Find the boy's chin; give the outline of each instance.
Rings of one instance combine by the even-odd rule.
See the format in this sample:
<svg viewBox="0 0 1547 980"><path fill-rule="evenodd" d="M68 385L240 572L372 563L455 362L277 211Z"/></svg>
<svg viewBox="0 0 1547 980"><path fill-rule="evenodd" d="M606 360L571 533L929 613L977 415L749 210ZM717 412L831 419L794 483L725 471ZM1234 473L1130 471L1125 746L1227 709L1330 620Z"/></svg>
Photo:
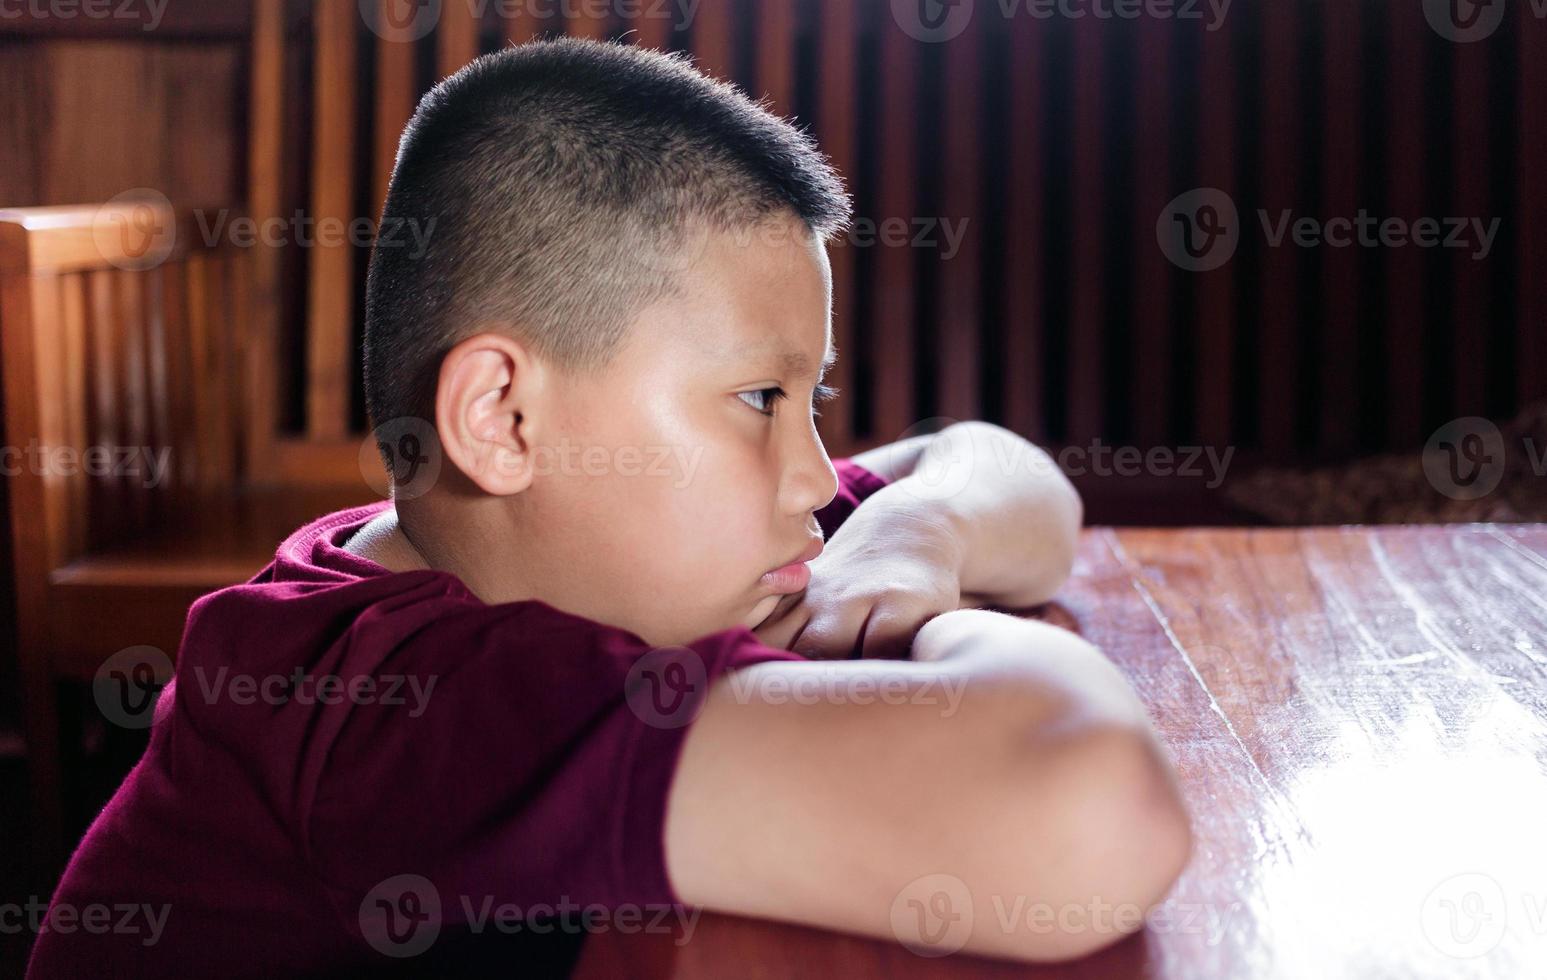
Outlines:
<svg viewBox="0 0 1547 980"><path fill-rule="evenodd" d="M747 617L743 620L743 624L749 629L755 629L763 624L778 606L782 596L774 593L759 600Z"/></svg>

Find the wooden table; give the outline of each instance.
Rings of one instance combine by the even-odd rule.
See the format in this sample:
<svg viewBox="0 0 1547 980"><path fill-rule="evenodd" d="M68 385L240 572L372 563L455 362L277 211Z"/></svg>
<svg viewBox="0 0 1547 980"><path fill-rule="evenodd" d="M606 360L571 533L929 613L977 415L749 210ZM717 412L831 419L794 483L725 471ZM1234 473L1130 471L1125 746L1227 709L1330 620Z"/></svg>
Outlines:
<svg viewBox="0 0 1547 980"><path fill-rule="evenodd" d="M577 976L744 977L1005 977L1288 978L1547 977L1547 526L1274 529L1088 530L1072 582L1042 616L1087 636L1121 665L1146 703L1179 768L1198 842L1186 873L1145 931L1085 960L1059 966L1029 967L955 955L931 960L896 945L765 922L705 914L684 945L671 935L598 933L583 948Z"/></svg>

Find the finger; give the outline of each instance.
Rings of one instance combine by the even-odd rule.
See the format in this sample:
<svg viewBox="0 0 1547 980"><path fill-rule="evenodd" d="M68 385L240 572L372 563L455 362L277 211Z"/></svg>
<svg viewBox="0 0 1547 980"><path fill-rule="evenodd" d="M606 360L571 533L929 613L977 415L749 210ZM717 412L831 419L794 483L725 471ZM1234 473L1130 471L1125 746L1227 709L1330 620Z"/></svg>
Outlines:
<svg viewBox="0 0 1547 980"><path fill-rule="evenodd" d="M857 628L844 629L841 620L834 616L813 617L806 623L791 645L793 651L813 659L848 659L855 655L857 635Z"/></svg>
<svg viewBox="0 0 1547 980"><path fill-rule="evenodd" d="M919 629L933 614L884 609L873 614L863 628L859 643L860 656L865 659L907 659L911 656L913 641Z"/></svg>

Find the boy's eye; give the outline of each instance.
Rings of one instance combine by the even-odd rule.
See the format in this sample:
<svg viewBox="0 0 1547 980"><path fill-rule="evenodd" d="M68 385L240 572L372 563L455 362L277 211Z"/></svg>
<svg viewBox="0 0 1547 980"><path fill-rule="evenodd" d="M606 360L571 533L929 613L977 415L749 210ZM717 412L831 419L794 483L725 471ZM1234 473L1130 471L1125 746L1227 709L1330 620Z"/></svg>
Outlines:
<svg viewBox="0 0 1547 980"><path fill-rule="evenodd" d="M779 400L788 396L780 386L738 393L740 397L761 414L773 416L773 405Z"/></svg>
<svg viewBox="0 0 1547 980"><path fill-rule="evenodd" d="M746 392L738 393L740 397L761 414L772 417L773 407L779 400L789 397L783 388L778 386ZM813 393L813 416L820 417L820 413L814 406L833 399L839 394L839 389L823 384L817 384ZM751 396L758 401L747 400L747 396Z"/></svg>

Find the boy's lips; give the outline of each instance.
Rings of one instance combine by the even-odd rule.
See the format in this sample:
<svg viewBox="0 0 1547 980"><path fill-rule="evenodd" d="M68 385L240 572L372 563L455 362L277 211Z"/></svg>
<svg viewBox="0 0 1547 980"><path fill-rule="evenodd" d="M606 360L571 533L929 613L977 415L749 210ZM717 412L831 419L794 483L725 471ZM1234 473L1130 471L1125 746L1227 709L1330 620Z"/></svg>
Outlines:
<svg viewBox="0 0 1547 980"><path fill-rule="evenodd" d="M760 585L770 588L779 593L789 593L798 592L806 588L809 583L811 572L806 563L821 555L824 545L822 539L814 538L803 551L788 563L764 573L760 580Z"/></svg>

